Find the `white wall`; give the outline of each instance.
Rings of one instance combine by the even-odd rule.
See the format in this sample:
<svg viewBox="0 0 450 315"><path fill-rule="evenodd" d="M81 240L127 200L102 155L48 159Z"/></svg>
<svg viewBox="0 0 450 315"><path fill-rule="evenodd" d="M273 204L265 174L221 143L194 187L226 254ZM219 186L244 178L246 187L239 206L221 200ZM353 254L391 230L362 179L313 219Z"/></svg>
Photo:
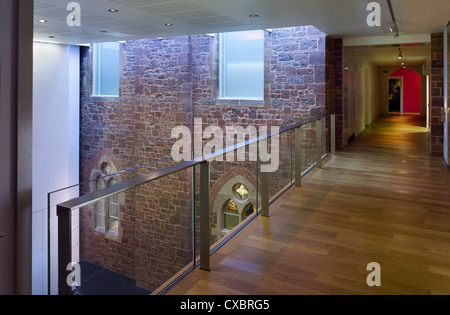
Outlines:
<svg viewBox="0 0 450 315"><path fill-rule="evenodd" d="M344 49L344 65L345 69L344 88L344 145L348 143L346 139L352 136L357 136L370 124L378 117L378 67L371 63L370 61L359 55L357 50L353 50L350 46Z"/></svg>
<svg viewBox="0 0 450 315"><path fill-rule="evenodd" d="M47 196L49 192L78 183L79 179L79 79L79 47L42 43L34 43L33 108L33 230L33 279L32 286L33 294L47 294L48 290L47 280L48 276L48 248L47 241L48 225ZM78 188L55 194L51 200L52 206L78 195ZM57 244L56 239L52 237L51 241L52 257L52 275L56 268L56 256L54 255ZM51 208L51 223L52 235L56 235L57 230L55 209ZM56 279L52 276L52 283L56 283Z"/></svg>
<svg viewBox="0 0 450 315"><path fill-rule="evenodd" d="M378 117L378 67L370 63L367 59L361 58L356 53L356 61L357 67L355 75L355 129L355 136L357 136L370 124Z"/></svg>

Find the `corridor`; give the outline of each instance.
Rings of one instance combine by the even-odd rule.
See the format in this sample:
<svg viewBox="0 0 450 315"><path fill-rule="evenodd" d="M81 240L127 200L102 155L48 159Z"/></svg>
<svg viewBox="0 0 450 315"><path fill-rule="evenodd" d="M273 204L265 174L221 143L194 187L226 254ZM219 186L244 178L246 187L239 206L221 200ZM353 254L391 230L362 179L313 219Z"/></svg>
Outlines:
<svg viewBox="0 0 450 315"><path fill-rule="evenodd" d="M211 257L211 272L195 270L171 290L168 294L211 295L245 294L256 295L339 294L450 294L450 174L442 158L430 156L427 151L428 134L419 116L407 115L398 115L378 119L349 145L324 165L323 169L316 169L305 177L302 188L293 188L271 206L271 218L259 217ZM370 262L377 262L381 268L381 287L369 287L366 280L370 272L366 268Z"/></svg>

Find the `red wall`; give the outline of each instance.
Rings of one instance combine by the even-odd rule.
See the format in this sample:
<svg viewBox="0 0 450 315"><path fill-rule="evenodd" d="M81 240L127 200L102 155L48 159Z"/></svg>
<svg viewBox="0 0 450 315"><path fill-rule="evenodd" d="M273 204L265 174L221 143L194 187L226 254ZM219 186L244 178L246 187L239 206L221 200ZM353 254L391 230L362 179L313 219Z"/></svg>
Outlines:
<svg viewBox="0 0 450 315"><path fill-rule="evenodd" d="M421 77L418 73L413 70L409 68L404 69L400 68L394 72L390 77L403 77L403 113L421 113Z"/></svg>

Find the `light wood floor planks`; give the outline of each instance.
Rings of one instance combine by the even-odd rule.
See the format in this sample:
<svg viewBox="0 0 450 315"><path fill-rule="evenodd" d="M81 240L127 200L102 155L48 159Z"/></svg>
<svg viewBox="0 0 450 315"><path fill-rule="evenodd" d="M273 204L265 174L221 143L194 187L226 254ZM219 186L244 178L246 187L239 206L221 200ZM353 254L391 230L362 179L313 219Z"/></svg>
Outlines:
<svg viewBox="0 0 450 315"><path fill-rule="evenodd" d="M271 218L259 217L220 250L212 256L212 272L195 270L171 290L168 294L211 295L246 294L251 295L348 294L450 294L450 175L442 158L429 156L427 150L427 134L419 116L398 116L379 119L346 148L342 150L320 170L315 170L304 180L302 188L293 188L271 206ZM366 284L367 266L371 262L378 262L381 267L381 287L370 287Z"/></svg>

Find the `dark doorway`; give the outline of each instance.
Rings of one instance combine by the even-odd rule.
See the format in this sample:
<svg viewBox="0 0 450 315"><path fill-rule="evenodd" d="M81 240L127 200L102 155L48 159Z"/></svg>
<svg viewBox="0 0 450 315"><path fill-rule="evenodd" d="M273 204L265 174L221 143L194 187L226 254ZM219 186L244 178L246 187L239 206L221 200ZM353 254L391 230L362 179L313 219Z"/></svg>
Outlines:
<svg viewBox="0 0 450 315"><path fill-rule="evenodd" d="M389 79L389 112L402 112L402 79L400 78L393 78Z"/></svg>

